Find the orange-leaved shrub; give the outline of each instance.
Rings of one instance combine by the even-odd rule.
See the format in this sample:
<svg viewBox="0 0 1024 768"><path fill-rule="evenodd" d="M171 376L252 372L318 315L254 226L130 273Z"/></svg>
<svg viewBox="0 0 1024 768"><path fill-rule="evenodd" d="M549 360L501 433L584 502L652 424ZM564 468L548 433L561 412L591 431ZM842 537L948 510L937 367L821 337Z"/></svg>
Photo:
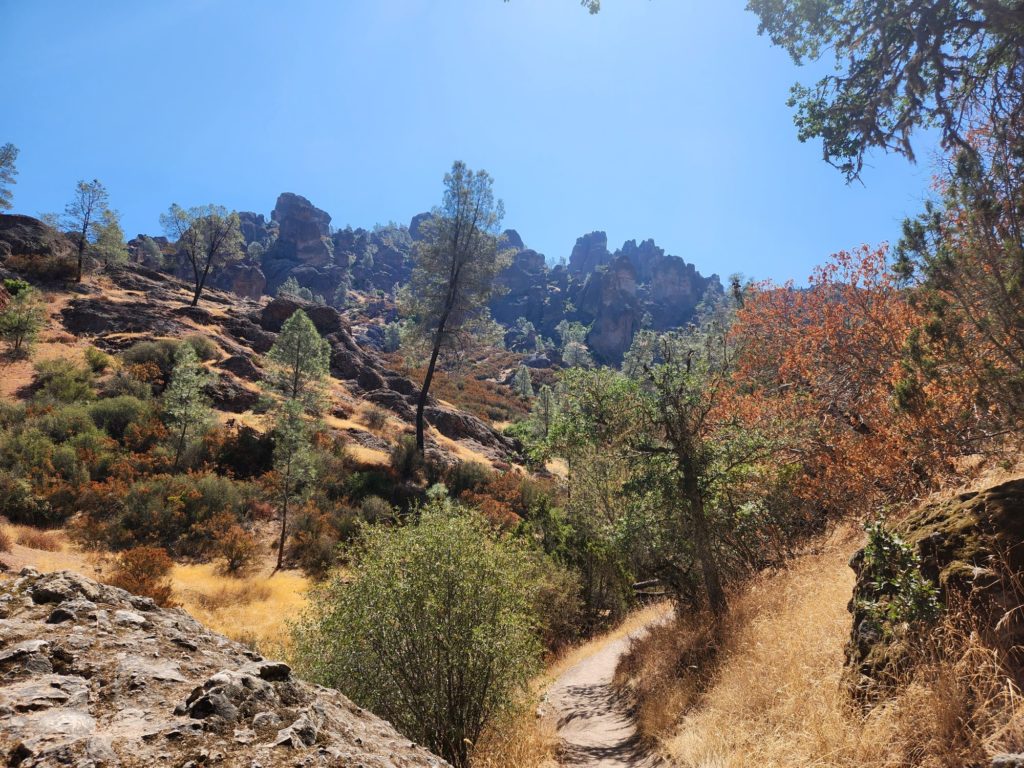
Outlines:
<svg viewBox="0 0 1024 768"><path fill-rule="evenodd" d="M159 606L171 606L172 588L169 577L174 564L166 551L160 547L140 546L122 552L118 557L112 574L107 583L138 595L152 598Z"/></svg>

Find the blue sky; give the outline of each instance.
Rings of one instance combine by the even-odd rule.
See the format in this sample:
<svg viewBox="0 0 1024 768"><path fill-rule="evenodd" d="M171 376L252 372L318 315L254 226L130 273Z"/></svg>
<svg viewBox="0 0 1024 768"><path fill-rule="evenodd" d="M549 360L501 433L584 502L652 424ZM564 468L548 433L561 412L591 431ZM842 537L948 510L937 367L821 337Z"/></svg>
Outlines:
<svg viewBox="0 0 1024 768"><path fill-rule="evenodd" d="M158 215L172 202L190 205L209 202L268 213L282 190L300 193L331 214L336 227L407 219L440 201L442 176L455 158L489 171L506 206L506 223L552 262L568 255L578 235L603 228L612 244L648 237L707 272L801 280L830 253L862 243L897 239L902 218L917 211L927 193L929 143L916 147L925 162L916 167L897 157L873 157L862 185L847 186L839 173L822 162L819 144L799 144L786 101L791 84L814 77L756 34L756 19L741 0L605 0L601 14L591 17L573 0L145 0L117 1L0 0L0 69L5 76L0 142L12 141L21 148L14 210L30 214L61 209L78 178L99 178L107 185L128 234L159 232Z"/></svg>

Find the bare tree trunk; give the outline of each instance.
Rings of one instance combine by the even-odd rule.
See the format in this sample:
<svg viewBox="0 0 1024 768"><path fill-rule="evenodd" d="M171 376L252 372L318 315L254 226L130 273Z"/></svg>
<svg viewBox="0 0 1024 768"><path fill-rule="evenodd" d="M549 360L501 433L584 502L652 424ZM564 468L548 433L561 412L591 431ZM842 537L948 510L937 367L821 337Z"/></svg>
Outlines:
<svg viewBox="0 0 1024 768"><path fill-rule="evenodd" d="M271 574L272 576L283 567L283 558L286 539L288 511L290 491L290 460L284 480L282 511L280 540L279 541L276 565Z"/></svg>
<svg viewBox="0 0 1024 768"><path fill-rule="evenodd" d="M83 269L84 253L86 242L87 227L82 229L83 230L79 239L77 251L77 259L76 282L81 282L83 275Z"/></svg>

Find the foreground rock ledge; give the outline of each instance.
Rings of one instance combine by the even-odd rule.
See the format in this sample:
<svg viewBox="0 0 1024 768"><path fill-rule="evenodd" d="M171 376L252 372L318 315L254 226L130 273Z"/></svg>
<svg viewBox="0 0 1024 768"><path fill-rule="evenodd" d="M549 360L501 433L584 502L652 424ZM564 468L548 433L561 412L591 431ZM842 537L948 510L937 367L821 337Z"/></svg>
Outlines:
<svg viewBox="0 0 1024 768"><path fill-rule="evenodd" d="M66 571L42 575L27 567L16 577L0 576L0 764L22 767L73 766L77 768L239 766L249 768L283 766L345 766L351 768L442 768L448 764L401 736L390 725L359 707L337 692L296 679L286 664L267 660L243 646L208 630L182 611L158 608L149 600Z"/></svg>

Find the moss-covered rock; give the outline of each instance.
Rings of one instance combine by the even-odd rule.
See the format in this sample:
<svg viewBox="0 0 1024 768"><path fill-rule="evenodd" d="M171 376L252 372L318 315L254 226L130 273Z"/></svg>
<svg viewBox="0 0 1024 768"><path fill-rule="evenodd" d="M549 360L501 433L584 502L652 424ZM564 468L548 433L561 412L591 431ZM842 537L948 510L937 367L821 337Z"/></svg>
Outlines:
<svg viewBox="0 0 1024 768"><path fill-rule="evenodd" d="M1024 625L1019 608L1024 602L1024 479L1015 479L978 492L964 493L952 498L927 504L889 529L913 550L921 576L936 585L941 605L961 607L972 614L973 623L988 644L1006 650L1006 656L1019 682L1024 679L1024 661L1014 649L1024 647ZM894 597L891 584L879 583L861 549L850 562L858 577L849 607L853 618L852 634L846 648L847 666L845 677L848 687L862 699L898 682L919 650L921 633L926 627L898 619L878 620Z"/></svg>

